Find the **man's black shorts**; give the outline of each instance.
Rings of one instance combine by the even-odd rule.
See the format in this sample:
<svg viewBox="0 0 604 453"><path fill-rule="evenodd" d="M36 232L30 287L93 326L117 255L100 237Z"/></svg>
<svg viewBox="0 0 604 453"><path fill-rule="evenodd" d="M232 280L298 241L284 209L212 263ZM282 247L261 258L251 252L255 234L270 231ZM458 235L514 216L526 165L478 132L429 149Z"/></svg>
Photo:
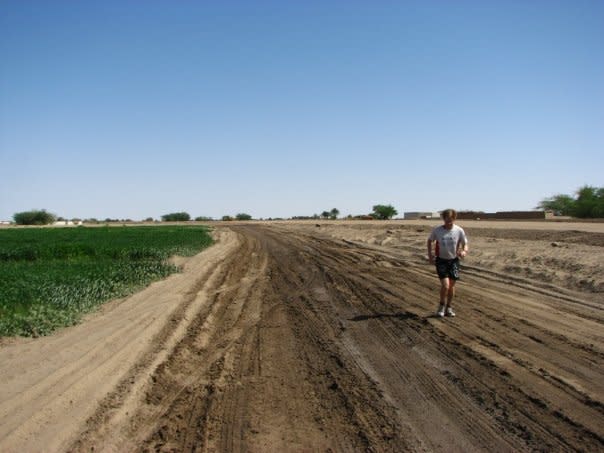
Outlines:
<svg viewBox="0 0 604 453"><path fill-rule="evenodd" d="M449 260L436 257L436 269L439 279L448 278L455 280L459 280L459 258L451 259Z"/></svg>

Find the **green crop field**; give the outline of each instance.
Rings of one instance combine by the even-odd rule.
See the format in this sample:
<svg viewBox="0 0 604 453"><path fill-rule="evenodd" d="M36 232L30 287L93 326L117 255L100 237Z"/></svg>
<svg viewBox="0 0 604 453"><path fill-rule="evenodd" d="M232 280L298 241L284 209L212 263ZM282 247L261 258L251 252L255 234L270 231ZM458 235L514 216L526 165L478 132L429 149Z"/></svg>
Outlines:
<svg viewBox="0 0 604 453"><path fill-rule="evenodd" d="M0 229L0 336L34 336L45 335L60 327L75 324L82 315L102 303L111 299L128 295L180 269L169 263L168 258L175 255L192 256L212 243L208 228L201 226L153 226L125 227L32 228Z"/></svg>

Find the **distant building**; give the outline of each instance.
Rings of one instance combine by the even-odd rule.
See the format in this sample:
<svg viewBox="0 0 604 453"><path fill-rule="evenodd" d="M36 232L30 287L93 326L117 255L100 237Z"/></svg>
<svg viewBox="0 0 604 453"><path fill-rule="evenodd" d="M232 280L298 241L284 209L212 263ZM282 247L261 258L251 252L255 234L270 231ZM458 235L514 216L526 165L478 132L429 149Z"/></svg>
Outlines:
<svg viewBox="0 0 604 453"><path fill-rule="evenodd" d="M469 211L462 211L457 213L457 219L474 220L487 220L491 219L500 220L541 220L551 218L553 218L553 213L550 211L504 211L492 213Z"/></svg>
<svg viewBox="0 0 604 453"><path fill-rule="evenodd" d="M437 212L404 212L404 219L407 220L426 219L439 218L440 214Z"/></svg>
<svg viewBox="0 0 604 453"><path fill-rule="evenodd" d="M490 213L479 211L457 211L457 220L463 220L537 220L550 219L554 218L554 213L551 211L536 211L505 211ZM440 212L404 212L404 220L431 219L440 219Z"/></svg>
<svg viewBox="0 0 604 453"><path fill-rule="evenodd" d="M54 226L68 226L81 225L84 223L80 220L75 221L69 220L58 220L53 223Z"/></svg>

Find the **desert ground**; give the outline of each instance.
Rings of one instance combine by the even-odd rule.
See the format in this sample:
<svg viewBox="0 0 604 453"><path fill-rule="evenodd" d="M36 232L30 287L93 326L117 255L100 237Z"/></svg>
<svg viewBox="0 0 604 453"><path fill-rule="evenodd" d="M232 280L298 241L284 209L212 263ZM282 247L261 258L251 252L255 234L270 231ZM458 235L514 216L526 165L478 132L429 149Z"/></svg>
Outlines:
<svg viewBox="0 0 604 453"><path fill-rule="evenodd" d="M184 270L130 297L110 302L78 325L39 339L1 339L0 344L0 452L292 452L313 451L336 452L445 452L604 451L604 223L458 222L468 233L471 251L462 264L462 278L458 284L455 318L436 318L439 282L426 257L426 239L435 221L344 222L338 221L213 223L216 244L192 258L174 258Z"/></svg>

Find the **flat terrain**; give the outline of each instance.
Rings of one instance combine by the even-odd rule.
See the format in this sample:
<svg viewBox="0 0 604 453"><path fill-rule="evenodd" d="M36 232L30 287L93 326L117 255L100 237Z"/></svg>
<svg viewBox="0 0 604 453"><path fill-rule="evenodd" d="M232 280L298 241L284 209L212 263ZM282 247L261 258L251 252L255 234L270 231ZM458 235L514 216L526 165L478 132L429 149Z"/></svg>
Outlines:
<svg viewBox="0 0 604 453"><path fill-rule="evenodd" d="M4 339L0 345L0 451L174 451L195 452L372 451L502 452L535 451L604 451L604 224L531 223L459 222L470 235L470 254L463 263L456 304L457 318L435 318L439 283L426 259L425 242L433 222L307 222L216 224L216 245L183 262L183 271L128 298L114 301L80 325L40 339Z"/></svg>

